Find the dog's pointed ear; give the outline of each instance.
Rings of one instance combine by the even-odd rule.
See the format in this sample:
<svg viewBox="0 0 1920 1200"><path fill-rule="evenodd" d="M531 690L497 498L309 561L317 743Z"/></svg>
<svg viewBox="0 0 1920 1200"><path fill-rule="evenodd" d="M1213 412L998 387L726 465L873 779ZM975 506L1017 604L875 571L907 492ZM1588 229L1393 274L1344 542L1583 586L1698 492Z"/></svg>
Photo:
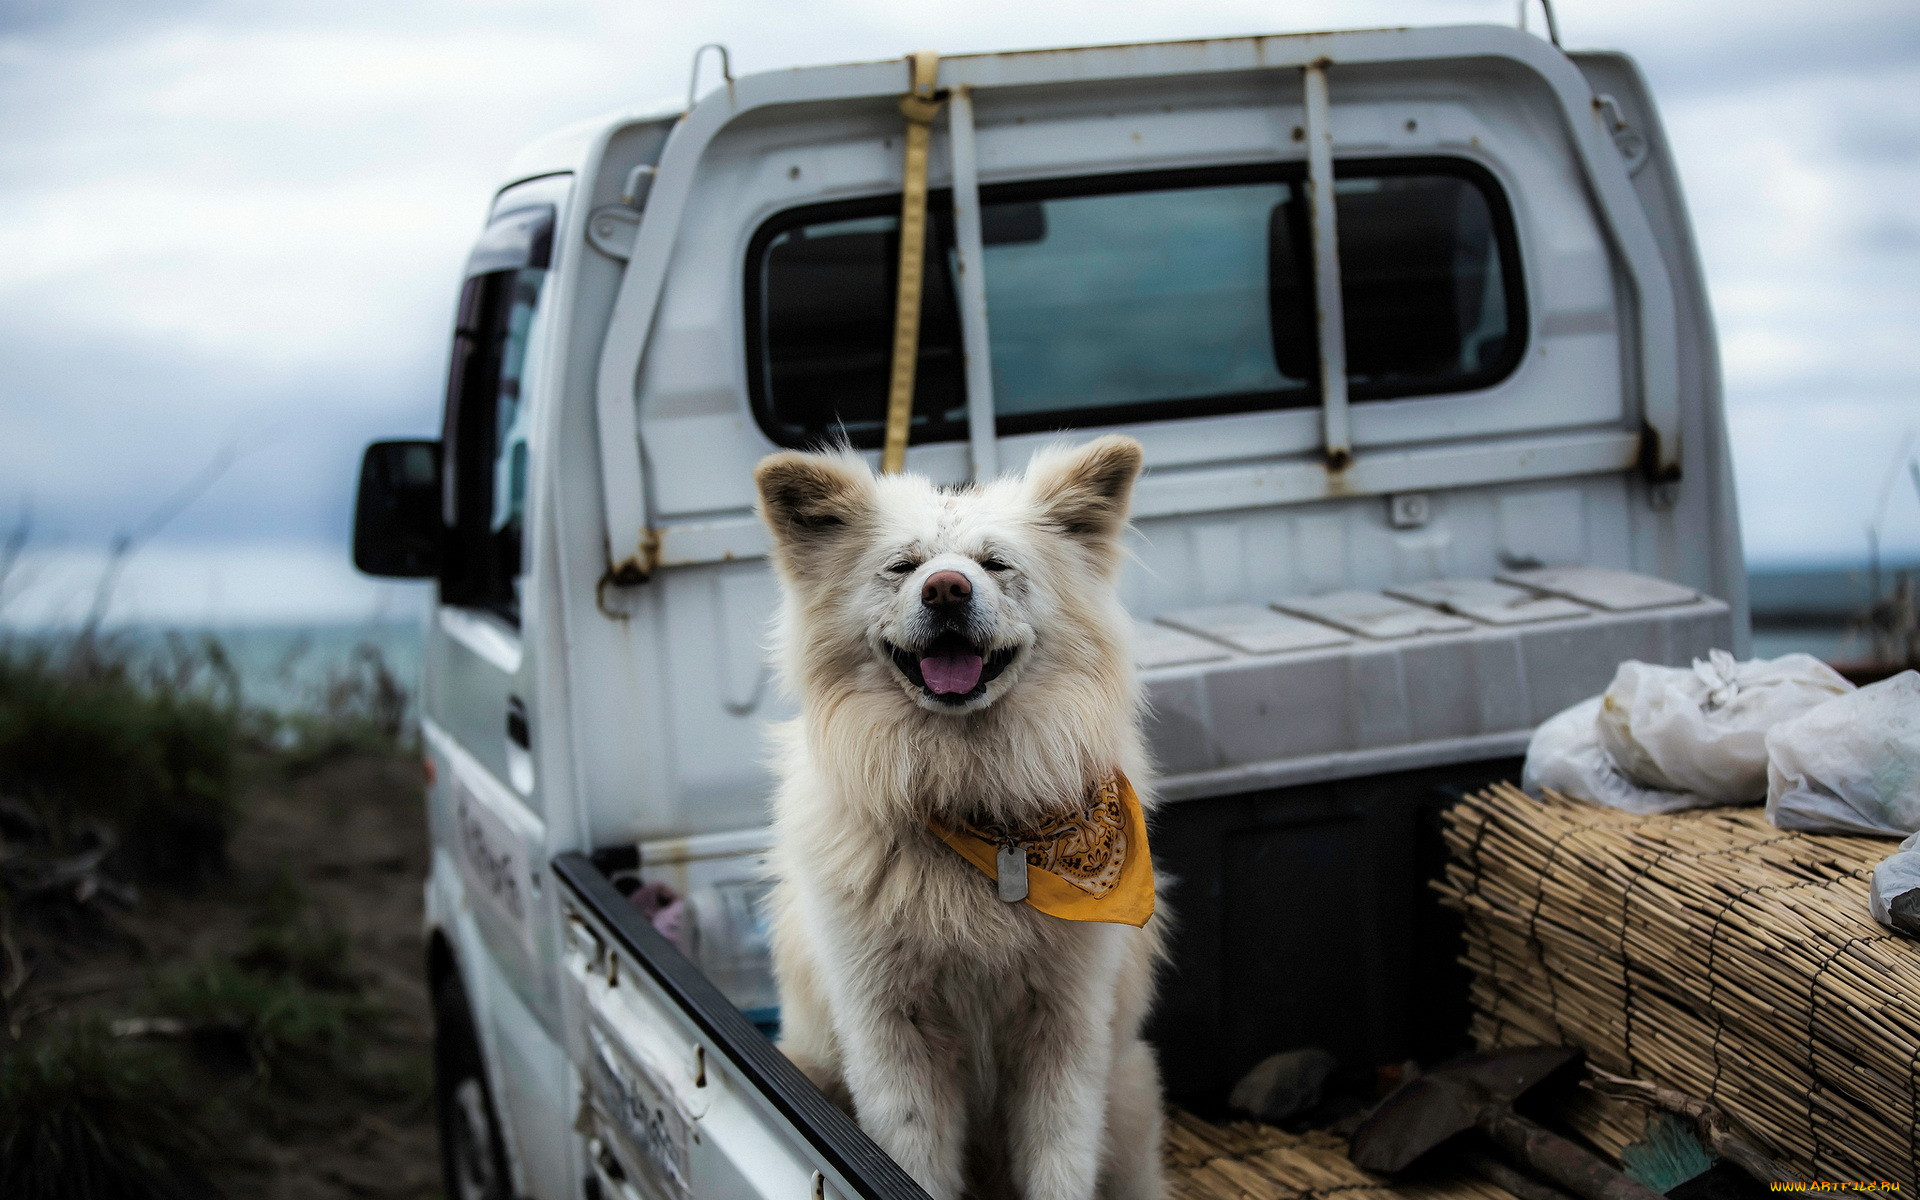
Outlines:
<svg viewBox="0 0 1920 1200"><path fill-rule="evenodd" d="M871 512L874 504L874 480L865 463L851 452L809 453L787 451L770 455L759 463L755 472L760 514L779 546L792 547L823 542L841 535Z"/></svg>
<svg viewBox="0 0 1920 1200"><path fill-rule="evenodd" d="M1027 478L1032 496L1045 521L1064 534L1090 544L1108 545L1117 537L1127 522L1133 487L1142 468L1143 452L1140 443L1129 437L1109 434L1077 448L1052 449L1039 453L1028 467Z"/></svg>

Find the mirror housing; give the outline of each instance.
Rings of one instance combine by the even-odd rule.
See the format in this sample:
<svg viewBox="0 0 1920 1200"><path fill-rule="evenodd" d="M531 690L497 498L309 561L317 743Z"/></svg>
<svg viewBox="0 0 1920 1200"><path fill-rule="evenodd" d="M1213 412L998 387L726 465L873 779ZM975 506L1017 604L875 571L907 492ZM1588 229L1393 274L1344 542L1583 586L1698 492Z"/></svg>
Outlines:
<svg viewBox="0 0 1920 1200"><path fill-rule="evenodd" d="M359 480L353 535L353 560L358 570L373 576L413 579L433 578L439 574L444 540L441 442L426 440L372 442L364 453Z"/></svg>

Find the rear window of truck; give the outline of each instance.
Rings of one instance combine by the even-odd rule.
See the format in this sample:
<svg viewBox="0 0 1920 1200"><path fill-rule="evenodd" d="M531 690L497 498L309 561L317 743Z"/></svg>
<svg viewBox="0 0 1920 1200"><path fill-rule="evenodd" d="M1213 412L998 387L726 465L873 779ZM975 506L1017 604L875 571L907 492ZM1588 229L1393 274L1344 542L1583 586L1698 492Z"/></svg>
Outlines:
<svg viewBox="0 0 1920 1200"><path fill-rule="evenodd" d="M982 188L982 229L996 424L1000 435L1319 404L1318 362L1303 164L1101 177ZM1525 300L1511 215L1502 191L1486 170L1462 160L1422 159L1338 164L1336 198L1350 394L1354 402L1463 392L1491 386L1511 372L1523 352ZM841 437L866 449L881 442L890 360L899 199L889 196L787 210L765 222L750 242L745 280L750 387L757 420L776 443L799 447ZM912 438L916 443L965 438L966 396L956 295L950 192L935 191L931 201Z"/></svg>

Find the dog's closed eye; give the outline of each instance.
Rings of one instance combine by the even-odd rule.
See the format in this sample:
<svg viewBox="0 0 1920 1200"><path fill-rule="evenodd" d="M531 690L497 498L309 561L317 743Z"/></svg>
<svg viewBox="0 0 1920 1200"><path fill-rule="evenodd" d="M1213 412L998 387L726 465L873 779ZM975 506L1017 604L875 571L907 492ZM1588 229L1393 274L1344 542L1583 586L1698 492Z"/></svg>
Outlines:
<svg viewBox="0 0 1920 1200"><path fill-rule="evenodd" d="M982 568L993 573L1001 573L1011 569L1009 564L995 556L990 556L980 561Z"/></svg>
<svg viewBox="0 0 1920 1200"><path fill-rule="evenodd" d="M904 575L912 572L922 565L911 560L901 560L889 564L885 569L888 573L896 575Z"/></svg>

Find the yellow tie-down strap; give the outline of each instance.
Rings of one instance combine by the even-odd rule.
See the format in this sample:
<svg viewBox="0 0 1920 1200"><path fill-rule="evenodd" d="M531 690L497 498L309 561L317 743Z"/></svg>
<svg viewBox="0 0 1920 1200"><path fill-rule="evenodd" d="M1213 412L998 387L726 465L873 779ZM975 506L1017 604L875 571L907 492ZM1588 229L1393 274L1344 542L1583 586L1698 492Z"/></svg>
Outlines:
<svg viewBox="0 0 1920 1200"><path fill-rule="evenodd" d="M885 436L881 467L883 473L897 473L903 470L912 411L921 320L927 207L927 182L931 125L943 102L937 91L938 52L923 49L910 54L911 90L900 100L900 109L907 122L906 128L895 319Z"/></svg>

